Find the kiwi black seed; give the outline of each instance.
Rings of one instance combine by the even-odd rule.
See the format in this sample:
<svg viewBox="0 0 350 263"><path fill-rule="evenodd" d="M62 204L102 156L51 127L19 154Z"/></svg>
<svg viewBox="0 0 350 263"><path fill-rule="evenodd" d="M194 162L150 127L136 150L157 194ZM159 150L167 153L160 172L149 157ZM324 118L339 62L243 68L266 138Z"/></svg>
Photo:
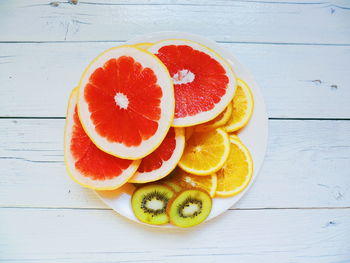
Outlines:
<svg viewBox="0 0 350 263"><path fill-rule="evenodd" d="M132 208L135 215L140 221L150 224L161 225L169 222L169 219L166 213L166 208L169 201L173 196L174 194L173 190L169 187L165 185L157 184L147 184L136 189L132 196L131 201Z"/></svg>
<svg viewBox="0 0 350 263"><path fill-rule="evenodd" d="M210 213L212 206L212 199L209 194L205 191L197 188L193 188L184 190L177 194L168 204L167 209L167 213L169 217L171 223L177 226L182 227L190 227L201 223L207 218Z"/></svg>

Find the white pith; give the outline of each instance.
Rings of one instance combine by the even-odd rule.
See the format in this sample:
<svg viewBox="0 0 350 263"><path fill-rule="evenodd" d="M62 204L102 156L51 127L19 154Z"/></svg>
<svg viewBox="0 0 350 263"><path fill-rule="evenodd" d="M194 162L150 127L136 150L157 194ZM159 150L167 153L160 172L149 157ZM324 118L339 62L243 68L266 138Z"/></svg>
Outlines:
<svg viewBox="0 0 350 263"><path fill-rule="evenodd" d="M184 128L174 128L175 130L175 135L176 145L172 155L169 160L166 161L162 163L162 166L158 169L148 172L141 172L143 173L136 171L136 172L133 177L130 178L129 182L136 183L143 183L155 181L160 179L166 176L175 168L182 156L185 145Z"/></svg>
<svg viewBox="0 0 350 263"><path fill-rule="evenodd" d="M164 205L164 202L155 198L152 199L147 201L145 205L148 209L155 210L159 210L163 209Z"/></svg>
<svg viewBox="0 0 350 263"><path fill-rule="evenodd" d="M195 75L190 71L186 69L182 69L184 70L180 70L175 74L173 75L172 79L174 84L185 84L190 83L195 79Z"/></svg>
<svg viewBox="0 0 350 263"><path fill-rule="evenodd" d="M228 87L225 95L221 97L221 99L215 106L212 110L208 111L204 111L197 114L193 116L188 116L180 118L174 118L172 126L177 127L185 127L199 124L204 123L213 119L218 115L225 109L232 99L236 88L236 79L233 71L231 67L227 61L210 49L196 42L187 40L179 39L170 39L157 42L148 49L152 54L157 54L159 49L165 46L172 45L188 45L194 49L205 53L214 59L218 61L225 70L226 71L226 75L229 79Z"/></svg>
<svg viewBox="0 0 350 263"><path fill-rule="evenodd" d="M173 85L169 73L163 64L154 56L146 51L130 46L122 46L108 50L97 57L88 67L81 78L79 86L78 105L79 116L83 125L83 128L98 148L112 155L122 158L136 160L144 157L158 147L166 135L173 118L175 103L174 98ZM88 108L88 104L85 100L84 95L84 89L87 83L89 83L89 78L96 69L103 66L105 62L112 58L118 58L122 56L130 56L144 68L151 68L157 77L157 85L161 87L162 91L162 97L160 102L161 114L160 118L158 121L158 128L154 135L148 139L141 142L141 144L137 146L127 146L122 143L108 141L108 139L98 134L90 117L91 113ZM125 107L125 100L120 101Z"/></svg>
<svg viewBox="0 0 350 263"><path fill-rule="evenodd" d="M129 178L134 174L138 167L140 162L139 160L133 161L132 164L119 175L114 178L105 180L94 180L81 174L75 167L75 160L70 150L70 144L73 132L74 122L74 112L77 101L77 92L78 91L74 90L71 95L70 99L66 118L65 139L64 153L65 157L65 163L68 171L73 180L84 186L98 190L110 190L115 189L121 186L128 181Z"/></svg>
<svg viewBox="0 0 350 263"><path fill-rule="evenodd" d="M183 208L182 214L185 216L191 216L195 213L200 211L199 205L194 203L191 203L187 205Z"/></svg>
<svg viewBox="0 0 350 263"><path fill-rule="evenodd" d="M118 92L118 94L117 92L114 98L117 106L121 108L122 109L127 109L129 104L129 101L126 95L122 93Z"/></svg>

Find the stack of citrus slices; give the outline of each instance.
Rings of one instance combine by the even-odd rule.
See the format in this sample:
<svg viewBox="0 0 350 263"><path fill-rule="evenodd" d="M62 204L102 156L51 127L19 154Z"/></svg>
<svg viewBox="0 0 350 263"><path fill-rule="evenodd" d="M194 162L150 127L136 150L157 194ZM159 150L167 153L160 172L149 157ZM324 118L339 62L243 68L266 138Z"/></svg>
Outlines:
<svg viewBox="0 0 350 263"><path fill-rule="evenodd" d="M253 112L253 95L245 82L236 78L231 67L227 61L212 50L201 44L189 40L172 39L156 42L121 46L109 49L94 59L86 69L81 77L77 88L73 90L69 99L65 130L65 161L68 172L73 180L86 187L97 190L115 190L128 182L137 186L131 198L131 205L135 215L141 222L158 225L169 223L182 227L194 226L204 221L210 213L212 206L212 198L233 196L239 193L248 185L253 173L253 162L248 150L236 135L247 124Z"/></svg>

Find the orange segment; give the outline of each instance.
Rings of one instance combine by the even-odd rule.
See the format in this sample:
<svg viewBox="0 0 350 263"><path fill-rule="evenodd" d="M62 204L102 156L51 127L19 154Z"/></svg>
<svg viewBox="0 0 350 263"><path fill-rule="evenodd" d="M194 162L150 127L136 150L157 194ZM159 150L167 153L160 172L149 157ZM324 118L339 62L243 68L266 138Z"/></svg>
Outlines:
<svg viewBox="0 0 350 263"><path fill-rule="evenodd" d="M237 88L232 102L233 108L231 116L226 124L224 128L227 132L232 132L242 128L248 123L251 117L253 112L254 104L253 95L249 87L245 82L238 78L237 84Z"/></svg>
<svg viewBox="0 0 350 263"><path fill-rule="evenodd" d="M186 127L185 130L185 140L187 141L192 135L195 129L195 126L188 126L190 127Z"/></svg>
<svg viewBox="0 0 350 263"><path fill-rule="evenodd" d="M209 175L215 172L221 168L224 164L227 159L229 152L230 146L228 134L219 128L208 132L198 133L194 133L188 141L181 159L179 165L183 170L189 173L199 175Z"/></svg>
<svg viewBox="0 0 350 263"><path fill-rule="evenodd" d="M174 177L174 180L178 182L181 187L186 188L192 187L199 188L200 188L208 192L211 197L214 197L216 191L217 185L217 176L214 174L206 176L199 176L193 175L182 171Z"/></svg>
<svg viewBox="0 0 350 263"><path fill-rule="evenodd" d="M249 183L252 177L253 173L253 162L250 154L248 150L238 138L238 137L234 135L230 135L230 142L231 144L229 156L224 166L216 173L218 182L216 191L216 195L220 197L226 197L235 195L241 192Z"/></svg>

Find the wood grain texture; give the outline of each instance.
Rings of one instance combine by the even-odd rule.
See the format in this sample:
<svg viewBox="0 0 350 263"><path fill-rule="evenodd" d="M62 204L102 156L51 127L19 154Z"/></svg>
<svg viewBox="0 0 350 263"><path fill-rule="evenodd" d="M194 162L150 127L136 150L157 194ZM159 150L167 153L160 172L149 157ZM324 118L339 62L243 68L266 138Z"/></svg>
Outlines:
<svg viewBox="0 0 350 263"><path fill-rule="evenodd" d="M237 208L283 208L332 207L350 207L350 121L295 121L273 120L269 122L271 132L269 138L267 155L262 169L255 184L245 197L238 203ZM0 207L49 207L88 208L106 208L92 191L81 187L68 178L63 161L63 132L64 120L59 120L1 119L0 126L2 137L0 144Z"/></svg>
<svg viewBox="0 0 350 263"><path fill-rule="evenodd" d="M345 1L329 1L325 2L309 1L237 1L164 1L124 1L119 3L110 1L80 1L76 6L63 1L37 0L33 2L23 1L0 1L0 7L2 14L0 29L0 41L63 41L128 40L136 34L143 34L156 31L173 30L195 33L210 37L216 40L225 41L298 43L350 44L350 31L348 15L350 11L349 4Z"/></svg>
<svg viewBox="0 0 350 263"><path fill-rule="evenodd" d="M99 210L13 209L4 209L0 210L0 261L7 262L102 262L171 262L233 262L244 263L248 262L311 263L343 263L348 262L350 255L350 209L315 210L229 211L214 220L195 228L185 230L181 229L168 230L156 229L130 222L111 211Z"/></svg>
<svg viewBox="0 0 350 263"><path fill-rule="evenodd" d="M252 72L263 91L268 107L269 117L306 118L350 118L350 74L350 46L271 45L255 44L239 44L221 43L221 45L229 50ZM0 44L1 55L0 60L0 82L2 86L0 90L0 116L14 117L18 116L37 117L65 117L67 99L72 88L76 86L84 69L92 59L105 49L121 44L120 42L103 42L101 43L60 43Z"/></svg>

